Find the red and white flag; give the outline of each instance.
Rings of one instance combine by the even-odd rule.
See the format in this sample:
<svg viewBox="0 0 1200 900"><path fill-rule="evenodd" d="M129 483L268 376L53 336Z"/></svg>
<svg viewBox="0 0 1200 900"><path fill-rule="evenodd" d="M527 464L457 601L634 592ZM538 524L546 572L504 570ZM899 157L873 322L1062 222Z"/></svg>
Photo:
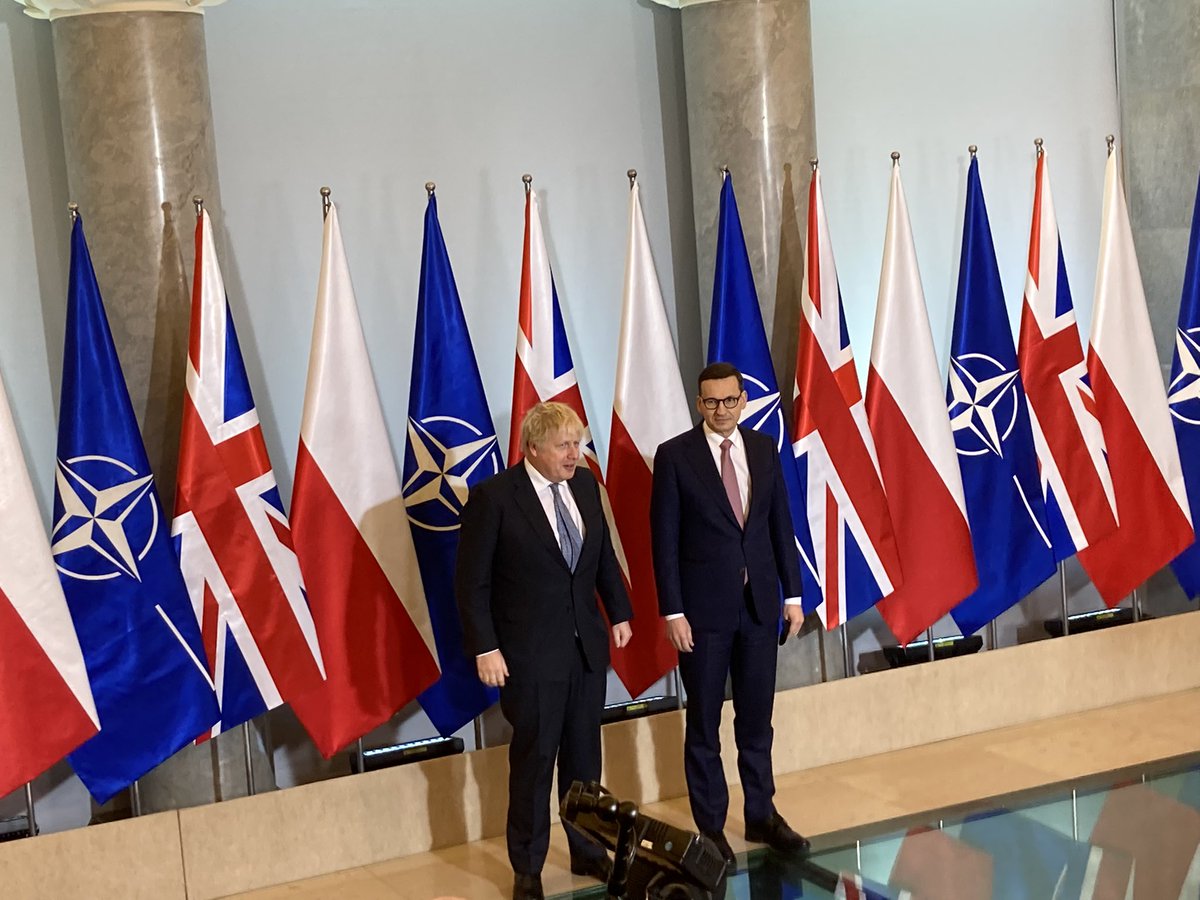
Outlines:
<svg viewBox="0 0 1200 900"><path fill-rule="evenodd" d="M626 573L635 617L640 624L625 652L613 655L613 667L632 697L637 697L677 664L677 654L668 641L660 621L651 552L649 516L654 455L660 443L690 428L692 420L641 208L638 184L634 184L630 193L628 240L607 475L613 514L625 551Z"/></svg>
<svg viewBox="0 0 1200 900"><path fill-rule="evenodd" d="M1045 153L1038 156L1024 305L1022 312L1018 352L1021 378L1029 402L1030 418L1055 556L1060 562L1115 529L1115 497L1093 391L1090 385L1062 254Z"/></svg>
<svg viewBox="0 0 1200 900"><path fill-rule="evenodd" d="M892 169L888 219L865 404L899 551L904 583L878 603L879 610L900 642L906 645L976 589L977 577L958 461L931 333L898 163Z"/></svg>
<svg viewBox="0 0 1200 900"><path fill-rule="evenodd" d="M827 629L834 629L889 595L902 580L900 560L845 321L830 234L823 201L820 172L814 167L810 188L806 255L798 333L796 372L793 388L793 450L807 506L807 518L819 597L809 597L806 583L805 610L815 609ZM866 571L847 577L851 555Z"/></svg>
<svg viewBox="0 0 1200 900"><path fill-rule="evenodd" d="M100 725L83 656L46 537L45 525L39 513L2 381L0 381L0 797L33 779L95 734Z"/></svg>
<svg viewBox="0 0 1200 900"><path fill-rule="evenodd" d="M222 717L205 737L214 736L321 684L324 674L316 634L290 532L247 377L216 254L210 216L203 210L196 223L193 291L175 512L172 528L182 571L199 625Z"/></svg>
<svg viewBox="0 0 1200 900"><path fill-rule="evenodd" d="M1149 317L1115 152L1107 160L1092 330L1088 354L1088 372L1102 429L1116 502L1117 529L1079 553L1079 559L1107 605L1114 606L1152 574L1170 562L1193 542L1194 536L1183 476Z"/></svg>
<svg viewBox="0 0 1200 900"><path fill-rule="evenodd" d="M334 205L325 219L317 302L293 494L292 528L326 670L325 684L290 703L325 758L390 718L439 677L430 622L399 479L374 381Z"/></svg>

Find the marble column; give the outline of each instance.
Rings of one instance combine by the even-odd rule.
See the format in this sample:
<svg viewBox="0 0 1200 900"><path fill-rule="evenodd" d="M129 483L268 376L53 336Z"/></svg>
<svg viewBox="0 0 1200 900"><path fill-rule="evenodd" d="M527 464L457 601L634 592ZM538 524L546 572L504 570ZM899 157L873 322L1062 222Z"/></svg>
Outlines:
<svg viewBox="0 0 1200 900"><path fill-rule="evenodd" d="M1122 159L1131 224L1164 381L1169 377L1200 159L1200 5L1191 0L1117 0L1115 16ZM1143 608L1152 615L1164 615L1192 608L1170 571L1162 570L1146 583Z"/></svg>
<svg viewBox="0 0 1200 900"><path fill-rule="evenodd" d="M727 164L732 175L763 318L768 331L777 378L787 397L793 380L796 333L803 264L800 224L806 220L808 160L816 155L811 32L809 0L657 0L665 5L680 7L695 221L701 320L707 333L715 259L716 231L722 166ZM830 678L843 674L842 654L836 642L817 631L789 644L781 651L778 684L781 689L819 681L823 667Z"/></svg>
<svg viewBox="0 0 1200 900"><path fill-rule="evenodd" d="M220 201L208 79L202 7L223 0L20 0L29 15L51 21L70 196L78 203L118 353L165 509L173 508L189 317L194 221L193 195L203 195L210 214L220 223ZM143 812L187 806L246 793L245 758L240 731L180 753L141 780ZM253 754L258 789L275 785L256 733Z"/></svg>

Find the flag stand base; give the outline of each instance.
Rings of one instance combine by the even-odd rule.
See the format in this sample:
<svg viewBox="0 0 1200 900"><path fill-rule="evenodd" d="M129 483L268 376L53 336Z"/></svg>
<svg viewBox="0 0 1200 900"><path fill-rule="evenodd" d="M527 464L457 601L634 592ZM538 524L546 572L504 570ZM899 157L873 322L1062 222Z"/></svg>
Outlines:
<svg viewBox="0 0 1200 900"><path fill-rule="evenodd" d="M361 764L357 753L350 754L350 767L353 774L423 761L463 753L466 743L459 737L437 737L428 739L364 750L361 755Z"/></svg>
<svg viewBox="0 0 1200 900"><path fill-rule="evenodd" d="M1070 634L1094 631L1105 628L1134 623L1137 619L1132 609L1124 608L1115 608L1070 615L1068 619ZM1052 637L1060 637L1064 635L1063 621L1060 616L1042 621L1043 628ZM1153 616L1141 613L1140 621L1153 620Z"/></svg>
<svg viewBox="0 0 1200 900"><path fill-rule="evenodd" d="M983 638L978 635L968 635L932 639L933 659L942 659L973 654L978 652L983 647ZM891 669L932 661L930 657L929 640L912 641L907 647L891 646L880 648Z"/></svg>

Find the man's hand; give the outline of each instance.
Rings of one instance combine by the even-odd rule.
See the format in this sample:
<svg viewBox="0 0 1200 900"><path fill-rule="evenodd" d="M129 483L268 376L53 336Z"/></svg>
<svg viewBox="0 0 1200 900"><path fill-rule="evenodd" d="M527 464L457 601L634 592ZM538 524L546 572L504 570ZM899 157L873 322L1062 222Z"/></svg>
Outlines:
<svg viewBox="0 0 1200 900"><path fill-rule="evenodd" d="M612 634L615 645L618 649L625 647L629 642L632 636L631 624L627 621L612 626Z"/></svg>
<svg viewBox="0 0 1200 900"><path fill-rule="evenodd" d="M679 617L667 619L666 626L668 638L676 650L680 652L692 652L694 644L691 627L684 615Z"/></svg>
<svg viewBox="0 0 1200 900"><path fill-rule="evenodd" d="M478 677L486 686L503 687L509 674L503 655L498 649L477 657L477 665Z"/></svg>
<svg viewBox="0 0 1200 900"><path fill-rule="evenodd" d="M801 604L790 603L784 605L783 613L787 628L786 634L788 639L794 636L801 630L805 617Z"/></svg>

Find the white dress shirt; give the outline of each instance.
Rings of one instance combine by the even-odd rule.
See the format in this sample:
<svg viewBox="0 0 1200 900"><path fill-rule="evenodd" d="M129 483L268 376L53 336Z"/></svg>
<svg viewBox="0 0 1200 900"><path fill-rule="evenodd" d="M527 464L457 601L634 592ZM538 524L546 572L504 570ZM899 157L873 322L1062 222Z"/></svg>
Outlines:
<svg viewBox="0 0 1200 900"><path fill-rule="evenodd" d="M752 487L743 437L736 427L729 437L731 444L729 451L738 486L739 495L742 505L742 516L744 521L748 513ZM710 429L706 421L702 427L719 476L721 472L722 443L726 438ZM784 599L786 605L800 605L802 601L800 597L789 597ZM666 615L665 620L670 620L683 617L682 613Z"/></svg>
<svg viewBox="0 0 1200 900"><path fill-rule="evenodd" d="M551 482L546 478L526 459L523 463L539 501L546 515L555 538L561 544ZM558 492L569 515L582 538L587 537L581 515L568 484L564 481L557 483L561 485Z"/></svg>

